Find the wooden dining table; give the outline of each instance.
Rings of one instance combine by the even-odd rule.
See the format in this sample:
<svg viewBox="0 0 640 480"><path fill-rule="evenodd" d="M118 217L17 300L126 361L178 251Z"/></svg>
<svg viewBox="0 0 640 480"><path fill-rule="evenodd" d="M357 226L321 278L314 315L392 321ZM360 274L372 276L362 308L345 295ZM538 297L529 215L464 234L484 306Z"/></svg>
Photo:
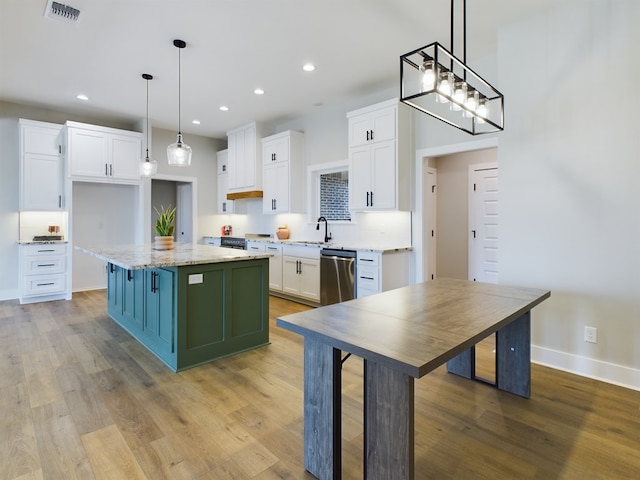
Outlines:
<svg viewBox="0 0 640 480"><path fill-rule="evenodd" d="M530 310L550 296L550 291L452 279L439 278L424 283L416 284L366 297L277 318L276 325L304 336L304 465L306 470L321 480L341 478L341 368L343 356L348 353L364 358L364 479L409 480L414 478L414 381L445 363L449 372L475 380L475 345L490 335L496 333L496 354L495 387L526 398L530 396Z"/></svg>

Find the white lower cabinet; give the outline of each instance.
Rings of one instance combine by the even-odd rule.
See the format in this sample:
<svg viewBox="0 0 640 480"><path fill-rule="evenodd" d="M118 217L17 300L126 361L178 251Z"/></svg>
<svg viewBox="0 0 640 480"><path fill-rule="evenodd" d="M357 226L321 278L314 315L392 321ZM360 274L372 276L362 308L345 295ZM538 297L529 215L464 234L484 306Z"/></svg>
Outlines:
<svg viewBox="0 0 640 480"><path fill-rule="evenodd" d="M27 244L20 246L20 302L24 304L45 301L71 298L70 283L68 276L68 244Z"/></svg>
<svg viewBox="0 0 640 480"><path fill-rule="evenodd" d="M272 255L269 259L269 290L280 292L283 290L283 246L274 244L272 245L266 245L266 252Z"/></svg>
<svg viewBox="0 0 640 480"><path fill-rule="evenodd" d="M301 297L318 302L320 301L320 251L318 248L302 246L291 246L285 245L283 248L282 266L283 270L282 291L287 294Z"/></svg>
<svg viewBox="0 0 640 480"><path fill-rule="evenodd" d="M410 253L404 250L400 251L393 251L387 252L357 251L357 261L356 298L360 298L374 294L408 285L410 282Z"/></svg>

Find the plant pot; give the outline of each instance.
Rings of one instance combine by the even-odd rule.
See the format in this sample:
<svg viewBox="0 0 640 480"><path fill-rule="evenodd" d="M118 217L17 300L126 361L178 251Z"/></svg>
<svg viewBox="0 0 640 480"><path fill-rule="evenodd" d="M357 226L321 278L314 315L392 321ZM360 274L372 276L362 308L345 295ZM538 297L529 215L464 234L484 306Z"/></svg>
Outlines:
<svg viewBox="0 0 640 480"><path fill-rule="evenodd" d="M155 250L170 250L174 248L174 236L155 236Z"/></svg>

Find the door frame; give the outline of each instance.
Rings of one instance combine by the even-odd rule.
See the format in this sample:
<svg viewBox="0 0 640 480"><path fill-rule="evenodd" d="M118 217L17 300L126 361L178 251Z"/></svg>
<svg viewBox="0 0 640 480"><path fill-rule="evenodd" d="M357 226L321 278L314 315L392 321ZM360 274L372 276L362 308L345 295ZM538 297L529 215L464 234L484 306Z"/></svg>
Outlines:
<svg viewBox="0 0 640 480"><path fill-rule="evenodd" d="M455 144L420 149L416 150L415 161L415 196L414 209L412 213L412 240L414 259L413 265L414 265L413 279L417 283L425 281L424 264L425 258L425 254L428 250L429 244L429 238L424 238L423 231L425 220L424 204L425 194L425 189L423 184L424 172L428 167L429 158L453 154L498 147L498 137L488 137Z"/></svg>
<svg viewBox="0 0 640 480"><path fill-rule="evenodd" d="M191 177L161 174L157 174L152 177L145 177L142 181L142 188L140 189L141 203L144 207L139 210L140 216L139 220L141 225L151 226L152 211L151 198L152 180L162 180L175 182L177 184L188 184L191 191L191 210L190 214L191 220L191 237L194 244L198 236L198 226L197 219L198 219L197 204L197 177ZM147 244L152 242L151 233L152 229L144 227L142 242ZM178 204L177 208L181 208Z"/></svg>

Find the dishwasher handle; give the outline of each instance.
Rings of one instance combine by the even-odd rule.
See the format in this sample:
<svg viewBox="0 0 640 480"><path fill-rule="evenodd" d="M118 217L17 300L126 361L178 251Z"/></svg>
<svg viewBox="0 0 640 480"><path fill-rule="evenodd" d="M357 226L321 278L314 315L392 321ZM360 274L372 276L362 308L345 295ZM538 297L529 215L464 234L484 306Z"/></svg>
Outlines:
<svg viewBox="0 0 640 480"><path fill-rule="evenodd" d="M321 249L321 256L329 257L350 258L356 258L356 251L349 250L335 249Z"/></svg>

